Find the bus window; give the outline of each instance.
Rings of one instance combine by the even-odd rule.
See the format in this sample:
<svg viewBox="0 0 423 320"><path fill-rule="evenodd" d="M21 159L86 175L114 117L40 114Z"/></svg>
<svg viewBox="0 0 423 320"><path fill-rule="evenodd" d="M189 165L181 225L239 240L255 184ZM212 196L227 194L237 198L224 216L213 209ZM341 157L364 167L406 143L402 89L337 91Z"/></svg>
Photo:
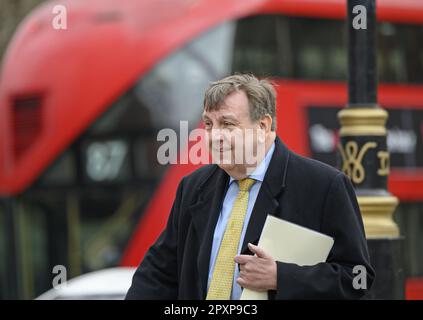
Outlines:
<svg viewBox="0 0 423 320"><path fill-rule="evenodd" d="M413 83L423 83L423 25L411 25L395 24L384 22L379 24L378 35L377 39L379 48L378 63L378 67L381 81L390 82Z"/></svg>
<svg viewBox="0 0 423 320"><path fill-rule="evenodd" d="M344 21L312 18L289 17L272 15L261 15L242 19L237 23L234 48L233 71L245 71L264 76L274 76L282 78L320 80L347 80L347 35ZM378 66L379 78L381 82L401 83L423 83L423 25L397 24L382 22L378 26L377 36L378 54Z"/></svg>
<svg viewBox="0 0 423 320"><path fill-rule="evenodd" d="M4 202L0 203L0 254L8 259L3 259L0 263L0 278L1 282L0 291L0 297L5 299L11 296L11 291L18 296L25 299L32 299L36 293L47 290L51 282L50 273L46 272L48 264L54 259L54 255L49 255L47 251L49 247L49 233L45 231L48 230L48 218L47 211L37 204L23 199L18 199L18 201L8 200L9 203ZM20 263L12 268L13 272L8 272L16 257L19 259ZM17 289L13 284L15 280L14 277L18 277L20 285ZM60 238L50 238L50 245ZM13 212L10 211L10 206L14 206ZM10 230L11 225L15 226L14 230ZM10 219L14 219L12 224ZM57 247L59 250L64 248Z"/></svg>
<svg viewBox="0 0 423 320"><path fill-rule="evenodd" d="M415 203L409 202L407 203L401 203L397 210L395 216L394 214L395 219L399 226L402 234L405 238L404 249L405 247L404 253L406 261L405 267L406 267L405 273L407 277L423 277L423 255L421 254L423 251L423 203Z"/></svg>

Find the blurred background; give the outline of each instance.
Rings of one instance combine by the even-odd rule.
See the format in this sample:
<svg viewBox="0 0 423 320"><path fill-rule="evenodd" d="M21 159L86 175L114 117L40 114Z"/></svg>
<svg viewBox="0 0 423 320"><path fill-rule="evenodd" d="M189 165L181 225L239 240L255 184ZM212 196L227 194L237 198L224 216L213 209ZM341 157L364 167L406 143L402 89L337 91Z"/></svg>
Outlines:
<svg viewBox="0 0 423 320"><path fill-rule="evenodd" d="M164 226L180 179L198 167L192 164L163 166L157 162L157 150L163 142L157 141L157 133L164 128L171 128L179 133L179 121L189 121L189 130L200 126L203 93L209 82L236 72L251 72L261 77L270 77L278 86L278 134L292 150L336 166L339 123L336 114L347 102L347 34L345 24L345 1L326 0L98 0L84 1L0 0L0 299L32 299L52 288L53 268L57 265L66 266L68 278L107 268L136 266ZM418 0L378 0L377 56L379 79L379 102L389 112L388 129L388 148L391 154L389 189L401 202L393 216L405 238L404 255L407 299L423 299L423 4Z"/></svg>
<svg viewBox="0 0 423 320"><path fill-rule="evenodd" d="M18 25L29 12L34 8L45 0L18 0L16 1L4 0L0 2L0 53L2 57L6 49L7 45L14 33Z"/></svg>

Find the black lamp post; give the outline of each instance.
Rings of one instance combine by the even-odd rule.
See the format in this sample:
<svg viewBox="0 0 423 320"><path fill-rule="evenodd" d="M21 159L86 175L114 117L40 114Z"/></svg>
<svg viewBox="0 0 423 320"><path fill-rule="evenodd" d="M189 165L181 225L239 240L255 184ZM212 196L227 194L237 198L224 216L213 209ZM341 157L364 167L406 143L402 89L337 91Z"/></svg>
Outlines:
<svg viewBox="0 0 423 320"><path fill-rule="evenodd" d="M404 278L403 257L401 249L402 239L399 234L398 227L391 217L398 203L398 199L387 191L387 181L389 173L389 154L387 148L387 137L386 122L389 114L377 104L376 23L376 5L375 0L348 0L347 7L348 59L348 80L349 100L347 106L338 113L338 117L341 124L339 150L341 168L350 178L356 189L359 204L363 218L372 264L376 270L376 279L368 298L387 299L404 299Z"/></svg>

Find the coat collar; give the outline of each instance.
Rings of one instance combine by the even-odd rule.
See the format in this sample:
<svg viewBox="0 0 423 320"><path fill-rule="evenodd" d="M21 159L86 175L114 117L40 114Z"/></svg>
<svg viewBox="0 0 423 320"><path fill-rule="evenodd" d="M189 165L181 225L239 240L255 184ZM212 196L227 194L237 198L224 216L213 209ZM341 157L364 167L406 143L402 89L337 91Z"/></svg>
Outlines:
<svg viewBox="0 0 423 320"><path fill-rule="evenodd" d="M214 231L222 206L229 182L229 176L226 172L215 165L208 175L203 180L197 190L198 198L197 202L189 207L193 223L200 245L197 263L201 279L200 288L201 293L205 298L207 285L207 278ZM275 149L254 206L244 239L241 251L242 254L250 253L247 246L249 242L257 244L263 227L268 214L274 214L279 204L277 198L286 186L286 180L290 151L280 139L276 136L275 143Z"/></svg>

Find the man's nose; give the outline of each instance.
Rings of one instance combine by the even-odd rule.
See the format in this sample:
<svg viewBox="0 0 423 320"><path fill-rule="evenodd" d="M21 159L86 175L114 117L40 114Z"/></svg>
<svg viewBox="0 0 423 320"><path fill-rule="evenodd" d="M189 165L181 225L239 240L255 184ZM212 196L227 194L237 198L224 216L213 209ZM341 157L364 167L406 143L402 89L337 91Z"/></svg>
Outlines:
<svg viewBox="0 0 423 320"><path fill-rule="evenodd" d="M210 134L213 141L223 141L225 138L225 134L226 134L224 130L219 128L213 128Z"/></svg>

